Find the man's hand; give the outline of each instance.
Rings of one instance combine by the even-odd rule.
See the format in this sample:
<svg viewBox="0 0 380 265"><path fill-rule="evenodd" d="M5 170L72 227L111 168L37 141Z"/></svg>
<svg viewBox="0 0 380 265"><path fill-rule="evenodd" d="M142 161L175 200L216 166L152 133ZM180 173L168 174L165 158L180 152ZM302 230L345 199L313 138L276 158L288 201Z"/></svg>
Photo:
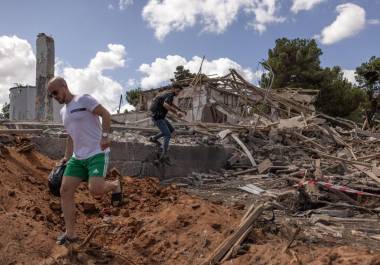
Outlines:
<svg viewBox="0 0 380 265"><path fill-rule="evenodd" d="M177 110L176 115L180 118L184 117L184 115L185 117L187 113L185 111L181 110Z"/></svg>
<svg viewBox="0 0 380 265"><path fill-rule="evenodd" d="M103 151L109 147L110 147L111 143L110 139L108 137L104 137L101 139L100 146L102 151Z"/></svg>
<svg viewBox="0 0 380 265"><path fill-rule="evenodd" d="M61 166L65 164L66 164L66 163L69 159L65 157L63 157L60 161L56 163L56 166Z"/></svg>

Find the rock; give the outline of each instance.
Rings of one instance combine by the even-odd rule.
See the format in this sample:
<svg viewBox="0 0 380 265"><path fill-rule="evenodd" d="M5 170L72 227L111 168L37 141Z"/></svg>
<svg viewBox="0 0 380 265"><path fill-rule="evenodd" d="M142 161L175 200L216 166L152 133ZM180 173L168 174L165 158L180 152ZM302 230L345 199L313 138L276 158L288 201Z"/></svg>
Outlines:
<svg viewBox="0 0 380 265"><path fill-rule="evenodd" d="M210 225L212 226L211 227L216 230L219 231L220 231L221 227L221 224L215 223Z"/></svg>
<svg viewBox="0 0 380 265"><path fill-rule="evenodd" d="M12 143L15 139L15 137L11 135L1 134L0 135L0 143L7 144Z"/></svg>
<svg viewBox="0 0 380 265"><path fill-rule="evenodd" d="M83 213L88 214L90 214L98 212L98 210L95 204L93 203L83 202L79 205L81 205Z"/></svg>
<svg viewBox="0 0 380 265"><path fill-rule="evenodd" d="M115 216L119 216L120 212L120 208L114 208L111 210L111 214Z"/></svg>
<svg viewBox="0 0 380 265"><path fill-rule="evenodd" d="M200 204L196 203L196 204L191 205L191 208L194 210L200 208Z"/></svg>
<svg viewBox="0 0 380 265"><path fill-rule="evenodd" d="M36 214L41 214L42 212L40 208L36 206L31 210L35 213L34 214L38 215Z"/></svg>
<svg viewBox="0 0 380 265"><path fill-rule="evenodd" d="M49 204L50 209L52 209L54 211L59 211L61 210L61 206L60 203L53 201L52 200Z"/></svg>
<svg viewBox="0 0 380 265"><path fill-rule="evenodd" d="M245 205L241 203L235 202L233 206L235 209L240 210L244 210L245 209Z"/></svg>
<svg viewBox="0 0 380 265"><path fill-rule="evenodd" d="M128 218L130 215L129 211L125 209L121 210L121 215L124 217Z"/></svg>

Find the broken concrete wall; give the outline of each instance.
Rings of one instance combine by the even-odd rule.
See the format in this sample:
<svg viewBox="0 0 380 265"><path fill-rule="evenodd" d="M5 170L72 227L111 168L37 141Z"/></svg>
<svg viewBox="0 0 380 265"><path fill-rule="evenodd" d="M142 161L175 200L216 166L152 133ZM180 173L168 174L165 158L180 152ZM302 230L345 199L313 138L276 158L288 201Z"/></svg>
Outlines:
<svg viewBox="0 0 380 265"><path fill-rule="evenodd" d="M55 52L54 47L54 39L48 36L43 33L37 35L36 48L36 94L35 103L36 119L39 121L53 121L53 102L52 98L48 97L47 92L47 83L54 75Z"/></svg>
<svg viewBox="0 0 380 265"><path fill-rule="evenodd" d="M148 118L148 112L136 111L132 111L134 112L123 113L117 114L113 114L111 119L120 123L134 123L145 119ZM148 122L146 122L142 124L139 123L139 125L147 125L151 124Z"/></svg>
<svg viewBox="0 0 380 265"><path fill-rule="evenodd" d="M233 152L233 148L219 145L208 146L206 145L170 145L169 155L173 166L157 167L152 163L156 156L157 148L150 144L127 142L112 142L110 158L110 167L115 166L124 175L144 177L148 176L164 178L177 177L185 177L194 172L201 172L218 171L225 166L226 160L230 157ZM54 159L61 159L64 155L66 139L49 137L36 136L31 139L38 147L40 152Z"/></svg>

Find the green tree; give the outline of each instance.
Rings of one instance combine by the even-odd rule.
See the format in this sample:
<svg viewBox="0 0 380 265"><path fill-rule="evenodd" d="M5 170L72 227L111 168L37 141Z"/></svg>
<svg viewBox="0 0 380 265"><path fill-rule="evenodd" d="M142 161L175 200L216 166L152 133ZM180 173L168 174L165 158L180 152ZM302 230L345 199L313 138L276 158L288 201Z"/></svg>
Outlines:
<svg viewBox="0 0 380 265"><path fill-rule="evenodd" d="M319 88L318 84L323 80L323 69L321 69L319 57L322 53L315 40L299 39L299 38L291 40L286 38L276 39L275 48L268 50L268 58L265 62L271 66L275 76L273 84L273 88L290 87L301 87L307 89L317 89ZM267 83L268 76L264 74L261 83Z"/></svg>
<svg viewBox="0 0 380 265"><path fill-rule="evenodd" d="M361 88L365 89L368 97L368 103L366 106L366 114L367 120L371 128L373 125L373 119L377 110L379 103L378 104L379 99L380 85L380 57L372 56L369 61L361 64L360 66L356 68L356 74L355 78Z"/></svg>
<svg viewBox="0 0 380 265"><path fill-rule="evenodd" d="M2 107L0 115L1 120L2 119L9 119L9 114L10 104L6 102L5 102Z"/></svg>
<svg viewBox="0 0 380 265"><path fill-rule="evenodd" d="M296 39L290 40L286 38L276 40L275 48L268 50L268 58L265 62L271 66L275 75L273 84L273 88L291 87L309 89L316 89L320 91L316 104L318 110L327 114L337 116L346 116L359 107L365 100L365 96L360 89L356 88L344 78L340 67L326 68L325 69L320 66L320 58L322 51L318 46L315 40L301 39ZM263 74L260 84L263 85L268 83L268 74Z"/></svg>
<svg viewBox="0 0 380 265"><path fill-rule="evenodd" d="M172 79L170 79L172 83L174 83L188 79L191 79L195 77L195 74L190 72L189 70L184 68L184 66L180 65L176 67L176 71L174 73L174 78Z"/></svg>
<svg viewBox="0 0 380 265"><path fill-rule="evenodd" d="M139 101L139 96L141 92L141 88L139 86L138 88L132 89L126 92L126 97L125 97L128 103L136 107Z"/></svg>
<svg viewBox="0 0 380 265"><path fill-rule="evenodd" d="M365 92L361 89L355 86L346 79L344 77L340 67L336 66L332 68L325 68L323 71L323 80L320 84L320 91L319 96L316 103L318 109L330 115L335 116L342 116L340 117L348 116L352 112L359 108L361 104L366 101L366 96Z"/></svg>

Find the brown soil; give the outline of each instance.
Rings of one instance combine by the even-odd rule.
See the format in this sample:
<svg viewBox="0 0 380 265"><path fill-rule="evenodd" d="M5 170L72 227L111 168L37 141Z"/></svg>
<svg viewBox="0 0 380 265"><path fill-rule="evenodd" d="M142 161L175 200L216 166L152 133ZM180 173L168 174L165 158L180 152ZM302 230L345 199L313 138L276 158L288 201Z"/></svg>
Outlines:
<svg viewBox="0 0 380 265"><path fill-rule="evenodd" d="M87 244L79 248L77 244L67 248L55 245L55 238L64 228L58 199L49 194L47 186L47 177L55 162L34 151L22 154L17 152L15 147L8 147L9 153L3 151L0 161L0 264L150 264L176 264L180 265L200 264L233 230L239 223L244 211L221 205L193 196L174 186L161 187L155 179L138 180L124 177L125 204L119 208L111 208L108 196L101 200L91 198L85 185L80 187L76 197L77 207L77 226L79 235L83 240L95 226L108 225L97 229ZM367 249L347 246L331 246L301 241L296 241L285 253L281 252L287 241L280 233L267 229L257 227L246 242L245 253L222 264L244 265L249 264L277 264L350 265L354 264L369 265L380 265L380 254Z"/></svg>

